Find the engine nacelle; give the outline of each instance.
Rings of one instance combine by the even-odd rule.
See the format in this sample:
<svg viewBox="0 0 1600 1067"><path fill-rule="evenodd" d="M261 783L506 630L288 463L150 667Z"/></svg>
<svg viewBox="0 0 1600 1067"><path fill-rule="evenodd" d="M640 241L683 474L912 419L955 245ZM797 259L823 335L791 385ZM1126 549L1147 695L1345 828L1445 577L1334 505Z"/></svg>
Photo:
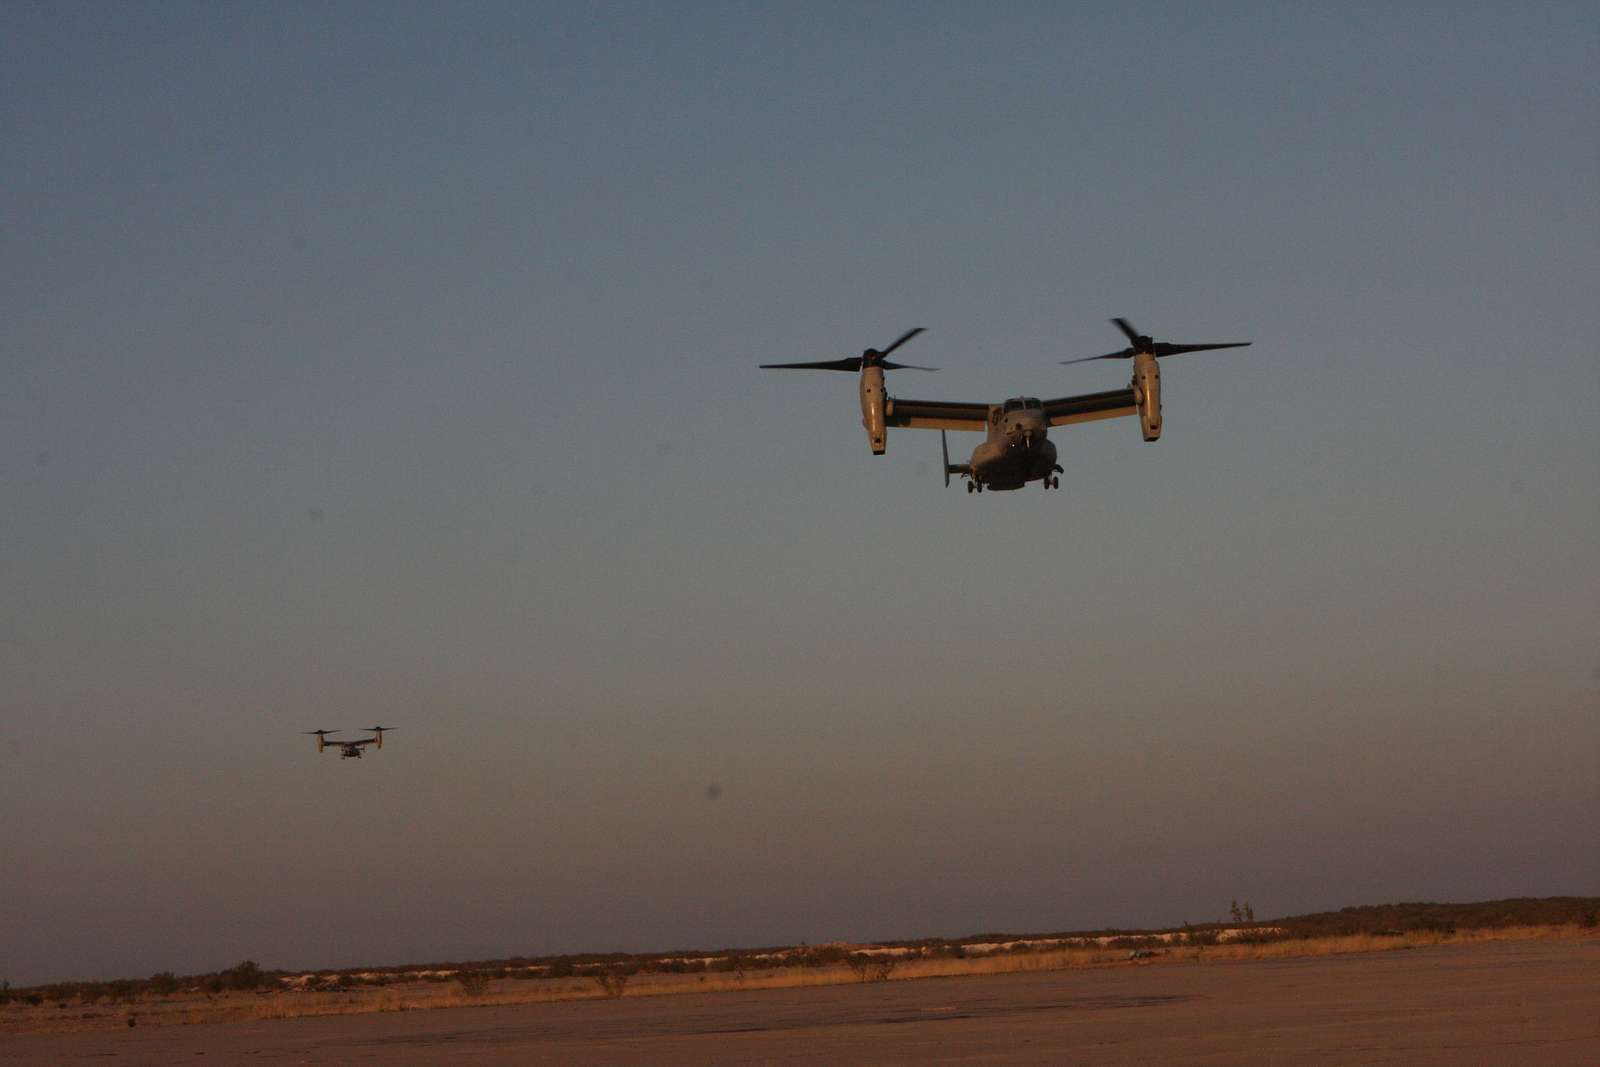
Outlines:
<svg viewBox="0 0 1600 1067"><path fill-rule="evenodd" d="M1132 385L1144 440L1150 442L1159 440L1162 429L1162 416L1160 388L1160 373L1157 359L1153 354L1141 353L1135 356Z"/></svg>
<svg viewBox="0 0 1600 1067"><path fill-rule="evenodd" d="M862 368L859 387L863 426L866 430L873 455L883 455L886 450L886 393L883 368L876 366L867 366Z"/></svg>

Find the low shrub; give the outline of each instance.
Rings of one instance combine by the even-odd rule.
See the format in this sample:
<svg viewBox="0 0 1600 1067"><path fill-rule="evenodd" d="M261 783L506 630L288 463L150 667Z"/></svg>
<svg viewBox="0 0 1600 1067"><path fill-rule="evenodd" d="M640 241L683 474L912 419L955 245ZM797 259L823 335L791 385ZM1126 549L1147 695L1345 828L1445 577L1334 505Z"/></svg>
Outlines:
<svg viewBox="0 0 1600 1067"><path fill-rule="evenodd" d="M897 962L894 957L885 955L873 955L865 953L857 953L849 956L847 962L859 982L880 982L887 981Z"/></svg>
<svg viewBox="0 0 1600 1067"><path fill-rule="evenodd" d="M484 971L462 971L457 976L457 981L465 995L472 997L479 997L485 995L488 991L491 978L491 973Z"/></svg>
<svg viewBox="0 0 1600 1067"><path fill-rule="evenodd" d="M267 977L255 961L247 959L218 975L219 984L234 990L252 990L268 982Z"/></svg>

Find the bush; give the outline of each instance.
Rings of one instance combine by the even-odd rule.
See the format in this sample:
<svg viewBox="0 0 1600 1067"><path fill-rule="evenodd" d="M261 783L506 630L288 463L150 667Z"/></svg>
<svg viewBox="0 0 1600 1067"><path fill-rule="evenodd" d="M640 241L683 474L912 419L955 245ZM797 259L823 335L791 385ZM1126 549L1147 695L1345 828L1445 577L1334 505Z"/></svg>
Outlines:
<svg viewBox="0 0 1600 1067"><path fill-rule="evenodd" d="M470 997L479 997L484 995L488 992L491 976L487 971L462 971L457 976L457 981L464 994Z"/></svg>
<svg viewBox="0 0 1600 1067"><path fill-rule="evenodd" d="M1106 947L1114 949L1121 949L1136 950L1160 947L1165 943L1149 936L1125 935L1116 937L1106 943Z"/></svg>
<svg viewBox="0 0 1600 1067"><path fill-rule="evenodd" d="M612 968L593 975L593 979L608 998L619 998L623 995L629 976L620 969Z"/></svg>
<svg viewBox="0 0 1600 1067"><path fill-rule="evenodd" d="M253 990L266 982L266 976L254 960L246 960L226 971L219 976L228 988L236 990Z"/></svg>
<svg viewBox="0 0 1600 1067"><path fill-rule="evenodd" d="M880 982L887 981L897 962L894 957L885 955L872 955L865 953L857 953L849 956L847 961L851 970L860 982Z"/></svg>
<svg viewBox="0 0 1600 1067"><path fill-rule="evenodd" d="M837 945L823 945L811 949L803 959L803 965L809 967L818 967L847 962L850 955L844 947Z"/></svg>
<svg viewBox="0 0 1600 1067"><path fill-rule="evenodd" d="M133 1003L137 1001L140 991L138 983L130 979L120 979L101 984L101 991L108 999L128 1003Z"/></svg>
<svg viewBox="0 0 1600 1067"><path fill-rule="evenodd" d="M1280 940L1285 936L1271 930L1247 929L1234 938L1234 943L1255 945L1264 944Z"/></svg>
<svg viewBox="0 0 1600 1067"><path fill-rule="evenodd" d="M168 996L177 992L179 986L176 976L171 971L165 971L154 974L148 979L147 986L151 993L161 996Z"/></svg>

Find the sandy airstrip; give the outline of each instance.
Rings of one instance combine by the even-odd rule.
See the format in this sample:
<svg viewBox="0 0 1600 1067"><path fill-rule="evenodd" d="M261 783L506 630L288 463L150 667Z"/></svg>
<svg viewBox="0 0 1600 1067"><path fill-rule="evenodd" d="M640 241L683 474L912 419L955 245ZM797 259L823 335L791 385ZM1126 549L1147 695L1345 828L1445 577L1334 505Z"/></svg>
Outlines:
<svg viewBox="0 0 1600 1067"><path fill-rule="evenodd" d="M1223 961L1195 965L1083 969L851 985L249 1021L219 1024L0 1037L0 1059L10 1064L247 1062L253 1064L797 1063L1368 1064L1600 1064L1600 936L1447 944L1410 950L1299 958Z"/></svg>

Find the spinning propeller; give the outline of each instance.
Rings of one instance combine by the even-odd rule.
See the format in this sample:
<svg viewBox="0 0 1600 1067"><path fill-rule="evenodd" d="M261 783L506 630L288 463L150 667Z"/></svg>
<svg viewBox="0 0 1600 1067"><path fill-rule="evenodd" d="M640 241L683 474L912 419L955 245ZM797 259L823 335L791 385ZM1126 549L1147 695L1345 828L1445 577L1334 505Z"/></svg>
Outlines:
<svg viewBox="0 0 1600 1067"><path fill-rule="evenodd" d="M1139 334L1129 321L1119 317L1111 320L1130 341L1130 347L1123 350L1103 355L1060 361L1063 365L1105 359L1125 359L1144 354L1160 357L1201 351L1249 346L1251 342L1207 344L1176 344L1154 341L1150 336Z"/></svg>
<svg viewBox="0 0 1600 1067"><path fill-rule="evenodd" d="M935 368L890 362L885 357L922 332L924 328L918 327L908 331L883 350L868 348L858 357L848 357L841 360L760 365L762 369L817 369L856 372L865 367L880 367L884 369L914 369L934 372Z"/></svg>

